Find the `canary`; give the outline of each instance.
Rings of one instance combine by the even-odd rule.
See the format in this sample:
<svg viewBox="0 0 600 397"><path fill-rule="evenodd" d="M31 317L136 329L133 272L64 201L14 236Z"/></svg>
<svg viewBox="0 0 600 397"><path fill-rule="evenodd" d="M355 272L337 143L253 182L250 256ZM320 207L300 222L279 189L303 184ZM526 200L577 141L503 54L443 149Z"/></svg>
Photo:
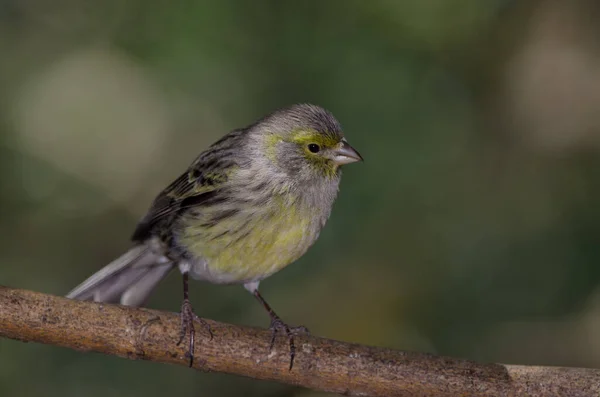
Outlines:
<svg viewBox="0 0 600 397"><path fill-rule="evenodd" d="M338 120L328 111L312 104L299 104L278 110L246 127L231 131L199 155L187 170L157 196L133 233L131 249L90 277L68 294L69 298L138 306L144 303L156 285L176 266L183 275L183 300L181 308L181 337L178 344L189 334L190 366L193 362L195 333L194 321L203 321L194 314L188 295L188 277L218 284L242 284L260 302L270 315L272 333L271 348L279 331L289 338L291 371L295 354L294 335L304 327L290 327L275 313L259 292L259 282L300 258L316 240L329 217L339 189L342 165L363 160L360 154L347 143Z"/></svg>

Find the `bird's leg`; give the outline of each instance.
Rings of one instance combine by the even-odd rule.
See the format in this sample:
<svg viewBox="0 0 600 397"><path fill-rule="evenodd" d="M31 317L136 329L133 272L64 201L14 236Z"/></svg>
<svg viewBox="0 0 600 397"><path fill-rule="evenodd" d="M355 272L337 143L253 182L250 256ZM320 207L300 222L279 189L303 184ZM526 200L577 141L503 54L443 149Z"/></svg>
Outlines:
<svg viewBox="0 0 600 397"><path fill-rule="evenodd" d="M189 333L189 347L186 356L188 356L190 360L189 366L192 367L194 358L195 336L195 332L194 321L197 320L202 323L210 335L210 339L212 340L213 334L209 324L194 313L192 306L189 300L189 276L188 272L183 272L183 292L184 298L181 307L180 317L181 319L181 325L180 338L177 345L180 345L183 341L187 333Z"/></svg>
<svg viewBox="0 0 600 397"><path fill-rule="evenodd" d="M270 345L270 350L272 350L278 332L285 332L288 338L290 347L290 365L289 370L291 371L294 361L296 350L294 339L294 335L305 333L309 333L308 329L304 326L292 327L283 322L261 295L257 289L255 289L251 292L262 305L269 314L271 321L270 328L272 332L272 337Z"/></svg>

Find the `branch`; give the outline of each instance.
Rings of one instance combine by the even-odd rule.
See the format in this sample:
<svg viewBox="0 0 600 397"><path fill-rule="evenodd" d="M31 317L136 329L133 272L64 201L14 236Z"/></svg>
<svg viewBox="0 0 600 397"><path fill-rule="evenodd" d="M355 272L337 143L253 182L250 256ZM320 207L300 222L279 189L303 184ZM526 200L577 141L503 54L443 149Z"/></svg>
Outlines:
<svg viewBox="0 0 600 397"><path fill-rule="evenodd" d="M477 396L512 396L517 395L540 396L600 396L600 370L550 367L533 367L492 364L481 364L465 360L351 344L312 336L297 337L297 354L293 371L289 371L289 352L287 342L279 338L273 351L269 353L270 331L230 325L207 320L215 333L213 341L203 334L205 328L198 326L194 368L203 371L213 371L241 375L257 379L276 381L313 389L351 395L374 396L411 396L415 395L448 396L464 395ZM184 346L176 346L181 326L178 314L114 305L76 301L29 291L0 287L0 336L18 340L45 343L83 351L91 351L133 359L139 359L188 366Z"/></svg>

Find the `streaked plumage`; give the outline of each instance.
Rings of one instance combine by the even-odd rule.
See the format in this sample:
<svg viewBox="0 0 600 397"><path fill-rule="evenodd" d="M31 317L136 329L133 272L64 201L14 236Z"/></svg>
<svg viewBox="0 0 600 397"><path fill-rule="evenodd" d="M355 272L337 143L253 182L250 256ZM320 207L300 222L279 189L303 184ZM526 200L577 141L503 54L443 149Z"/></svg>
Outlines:
<svg viewBox="0 0 600 397"><path fill-rule="evenodd" d="M133 235L134 248L92 276L69 294L70 298L103 301L118 301L124 304L141 305L156 285L173 267L178 266L187 281L188 272L193 278L221 284L240 283L257 296L259 282L302 256L314 242L328 219L337 194L341 175L339 165L359 160L360 156L345 141L339 123L330 113L320 107L304 104L279 110L247 127L230 132L199 155L186 171L157 196L148 212L139 223Z"/></svg>

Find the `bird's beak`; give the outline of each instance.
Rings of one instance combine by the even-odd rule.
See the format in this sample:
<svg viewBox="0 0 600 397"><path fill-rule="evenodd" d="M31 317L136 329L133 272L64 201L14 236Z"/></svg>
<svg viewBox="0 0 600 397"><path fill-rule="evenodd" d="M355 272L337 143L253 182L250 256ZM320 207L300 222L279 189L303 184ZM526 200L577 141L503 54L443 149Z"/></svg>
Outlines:
<svg viewBox="0 0 600 397"><path fill-rule="evenodd" d="M338 165L342 165L360 161L364 161L363 160L362 156L349 144L344 140L343 140L338 148L335 149L333 153L334 155L333 161Z"/></svg>

